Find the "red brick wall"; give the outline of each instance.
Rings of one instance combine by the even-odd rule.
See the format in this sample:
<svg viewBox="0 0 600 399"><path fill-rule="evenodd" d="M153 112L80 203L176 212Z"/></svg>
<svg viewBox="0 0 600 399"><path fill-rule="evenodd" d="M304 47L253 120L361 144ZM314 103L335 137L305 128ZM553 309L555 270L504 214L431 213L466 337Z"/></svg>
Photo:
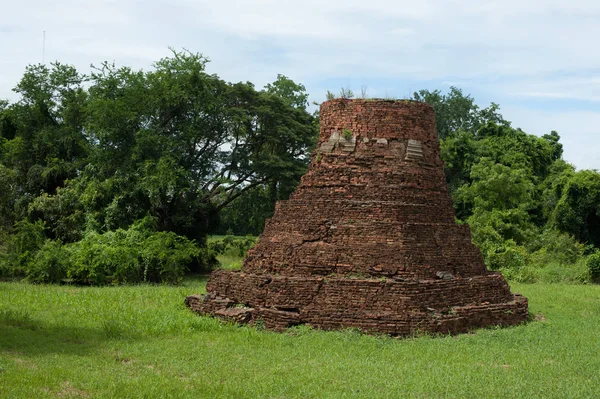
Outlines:
<svg viewBox="0 0 600 399"><path fill-rule="evenodd" d="M356 100L339 100L325 102L321 107L321 133L309 169L288 201L279 202L256 246L247 253L241 272L219 271L212 273L205 297L189 296L185 302L195 311L241 322L263 320L268 328L280 330L288 326L303 323L326 329L356 327L367 331L403 335L422 330L436 332L461 332L477 327L495 324L508 325L521 323L527 316L527 299L512 293L501 274L486 271L480 251L472 244L469 226L454 224L454 213L440 158L434 113L430 106L412 101Z"/></svg>
<svg viewBox="0 0 600 399"><path fill-rule="evenodd" d="M472 245L468 227L454 224L454 213L441 163L433 109L426 104L411 101L333 100L321 105L321 130L319 143L313 155L311 164L299 187L289 200L280 202L273 218L268 222L259 242L247 257L243 268L244 272L258 272L262 270L287 275L363 274L373 276L389 276L400 275L419 278L434 278L437 271L447 271L462 277L481 274L485 268L479 250ZM423 158L417 161L405 159L409 138L421 142ZM345 139L331 149L326 146L335 133Z"/></svg>

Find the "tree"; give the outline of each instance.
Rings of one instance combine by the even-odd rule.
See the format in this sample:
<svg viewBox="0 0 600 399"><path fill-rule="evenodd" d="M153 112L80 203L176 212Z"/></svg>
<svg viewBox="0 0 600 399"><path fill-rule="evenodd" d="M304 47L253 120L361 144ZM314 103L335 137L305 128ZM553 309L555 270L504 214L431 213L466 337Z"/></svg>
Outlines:
<svg viewBox="0 0 600 399"><path fill-rule="evenodd" d="M471 168L478 156L476 138L472 132L462 130L440 141L440 145L441 157L444 162L444 170L450 191L453 195L458 189L464 185L468 185L471 181ZM470 208L465 208L455 201L455 208L458 217L462 219L467 216Z"/></svg>
<svg viewBox="0 0 600 399"><path fill-rule="evenodd" d="M600 173L590 170L583 170L565 175L565 179L560 182L553 187L555 196L558 200L550 216L550 224L562 231L572 234L581 241L600 247Z"/></svg>
<svg viewBox="0 0 600 399"><path fill-rule="evenodd" d="M308 106L308 94L304 85L296 83L284 75L278 74L276 79L273 83L269 83L265 86L265 90L267 93L275 95L288 103L295 108L304 109Z"/></svg>
<svg viewBox="0 0 600 399"><path fill-rule="evenodd" d="M511 239L520 244L526 242L534 228L529 219L528 211L534 207L534 186L526 170L513 168L501 164L495 163L490 158L482 158L478 163L474 165L471 172L472 184L461 187L457 194L458 201L462 200L473 204L473 215L466 219L475 231L482 226L491 226L505 240Z"/></svg>
<svg viewBox="0 0 600 399"><path fill-rule="evenodd" d="M83 84L85 78L72 67L54 62L49 69L46 65L34 65L27 67L25 74L14 90L21 95L19 102L13 104L1 103L0 109L0 184L5 190L0 205L5 228L27 216L29 206L34 198L42 194L55 194L58 188L64 186L68 179L76 177L86 160L90 148L83 130L87 97Z"/></svg>
<svg viewBox="0 0 600 399"><path fill-rule="evenodd" d="M60 257L69 255L61 247L76 248L82 240L130 231L141 220L153 220L145 230L149 237L171 237L173 242L183 242L178 237L185 236L192 245L203 245L205 236L216 228L220 212L248 193L258 198L270 187L275 199L289 194L305 171L309 152L317 137L314 117L306 111L305 87L281 75L263 90L256 90L251 83L229 83L205 71L208 60L200 54L174 51L172 56L159 60L151 71L136 71L104 62L88 76L81 75L72 67L60 64L29 66L15 90L21 97L17 103L0 102L0 246L0 251L10 258L13 266L22 268L23 245L16 245L6 232L20 237L30 230L22 226L35 226L40 239L28 250L27 268L44 280L48 268L56 268ZM165 249L173 263L178 255ZM262 209L256 220L264 221L265 213ZM65 274L51 272L57 279Z"/></svg>
<svg viewBox="0 0 600 399"><path fill-rule="evenodd" d="M158 231L171 231L202 242L204 236L216 227L219 212L240 196L256 187L276 182L277 191L284 192L303 174L307 160L307 153L316 136L313 119L301 104L301 86L280 75L269 91L257 91L251 83L228 83L204 71L208 60L200 54L174 51L173 56L158 61L153 70L147 72L137 71L104 63L90 75L84 131L92 147L87 163L68 186L38 198L30 208L32 216L46 220L57 236L67 242L77 240L77 234L65 235L71 225L81 224L80 235L85 226L104 231L126 228L136 221L148 215L156 218ZM64 210L60 204L68 204L71 211ZM273 92L288 95L283 98Z"/></svg>
<svg viewBox="0 0 600 399"><path fill-rule="evenodd" d="M265 170L280 171L264 183L252 187L246 191L236 190L237 196L227 207L223 207L221 212L219 232L224 233L231 230L237 234L260 234L264 226L265 220L272 216L277 200L286 199L296 188L308 165L310 151L315 143L318 136L318 117L314 114L309 116L306 112L307 100L308 96L303 85L297 84L283 75L278 75L276 82L267 84L261 94L279 98L283 103L293 107L295 111L281 109L268 120L281 121L286 120L295 113L302 114L303 124L292 129L273 126L271 122L263 123L263 128L274 127L281 130L273 136L278 138L265 145L262 152ZM306 128L309 122L312 126L303 133L306 140L301 148L291 149L288 144L297 140L296 134ZM276 154L291 153L293 157L286 159L277 159L272 156ZM279 108L272 107L272 111Z"/></svg>
<svg viewBox="0 0 600 399"><path fill-rule="evenodd" d="M552 148L552 159L556 161L562 158L563 152L563 145L559 141L561 136L555 131L551 131L551 133L543 135L542 138L548 142Z"/></svg>
<svg viewBox="0 0 600 399"><path fill-rule="evenodd" d="M413 93L414 100L424 102L432 106L435 112L438 136L441 140L459 131L466 131L475 132L482 126L489 122L504 126L510 126L509 122L505 120L499 112L499 106L493 102L487 108L481 109L475 104L474 100L471 96L463 94L462 90L456 87L452 86L447 94L443 94L440 90L428 91L430 90L422 90Z"/></svg>
<svg viewBox="0 0 600 399"><path fill-rule="evenodd" d="M260 185L244 193L221 211L220 216L220 223L216 234L255 235L262 233L266 220L272 216L274 211L274 204L272 201L272 193L270 185Z"/></svg>

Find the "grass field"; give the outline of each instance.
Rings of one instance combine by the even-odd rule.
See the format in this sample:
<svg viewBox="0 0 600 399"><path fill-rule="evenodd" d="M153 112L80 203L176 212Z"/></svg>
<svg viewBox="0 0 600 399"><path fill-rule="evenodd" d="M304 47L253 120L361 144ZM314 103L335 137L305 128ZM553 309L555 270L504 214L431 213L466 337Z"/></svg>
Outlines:
<svg viewBox="0 0 600 399"><path fill-rule="evenodd" d="M512 289L529 296L531 311L539 320L513 328L479 330L473 334L432 338L428 336L403 339L363 335L354 331L324 332L298 327L282 334L225 324L193 314L183 306L185 295L204 291L205 279L187 279L182 286L82 287L37 285L9 282L0 283L0 398L67 398L71 397L108 398L296 398L501 397L555 398L578 397L598 397L600 393L600 286L568 285L514 285Z"/></svg>

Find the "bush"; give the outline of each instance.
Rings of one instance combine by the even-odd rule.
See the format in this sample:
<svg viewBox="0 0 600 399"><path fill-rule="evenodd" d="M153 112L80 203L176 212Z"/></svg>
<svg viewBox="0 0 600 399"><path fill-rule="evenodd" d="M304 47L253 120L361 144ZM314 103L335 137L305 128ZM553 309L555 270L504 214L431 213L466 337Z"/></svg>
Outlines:
<svg viewBox="0 0 600 399"><path fill-rule="evenodd" d="M254 246L257 241L257 237L252 236L248 235L244 237L236 237L232 235L228 235L220 239L215 239L214 241L210 241L208 245L208 249L212 251L217 255L221 255L227 252L233 251L236 255L240 257L244 257L248 250Z"/></svg>
<svg viewBox="0 0 600 399"><path fill-rule="evenodd" d="M34 223L24 220L15 224L15 232L9 241L8 250L6 256L6 274L10 276L22 276L27 274L27 270L33 263L37 253L45 244L46 238L44 233L45 225L41 220Z"/></svg>
<svg viewBox="0 0 600 399"><path fill-rule="evenodd" d="M596 253L589 255L586 260L586 265L590 275L591 280L594 282L600 283L600 252L596 252Z"/></svg>
<svg viewBox="0 0 600 399"><path fill-rule="evenodd" d="M81 241L68 246L72 257L71 261L72 265L68 271L68 276L76 282L94 284L113 284L147 282L178 283L185 273L192 262L203 263L199 258L202 254L195 242L171 232L152 232L142 229L137 224L127 230L119 229L114 232L108 232L103 234L89 233Z"/></svg>
<svg viewBox="0 0 600 399"><path fill-rule="evenodd" d="M256 244L257 238L253 236L248 235L244 237L227 236L222 240L225 245L225 250L228 248L235 248L238 256L243 257L247 252L251 248Z"/></svg>
<svg viewBox="0 0 600 399"><path fill-rule="evenodd" d="M589 274L584 259L581 259L574 264L568 265L556 262L544 265L536 264L530 264L518 269L501 269L502 273L507 279L521 283L559 283L584 284L590 282Z"/></svg>
<svg viewBox="0 0 600 399"><path fill-rule="evenodd" d="M143 281L139 250L143 244L141 239L134 230L119 230L115 232L108 232L103 234L93 233L87 233L81 241L68 245L71 256L72 265L68 271L68 277L79 283L100 285L110 283L116 284L123 283L133 283Z"/></svg>
<svg viewBox="0 0 600 399"><path fill-rule="evenodd" d="M213 251L199 248L195 242L171 232L154 232L148 220L141 220L128 228L104 233L87 232L81 241L65 245L59 240L45 239L43 223L20 222L16 227L16 233L12 236L8 253L0 255L5 261L0 271L3 275L24 276L30 281L44 283L55 283L67 280L76 283L98 285L147 282L178 283L190 268L200 271L215 267L217 263Z"/></svg>
<svg viewBox="0 0 600 399"><path fill-rule="evenodd" d="M48 239L35 255L33 261L28 264L26 270L26 276L27 280L35 282L45 282L58 283L67 277L67 271L70 265L70 258L69 253L65 248L60 241L50 240Z"/></svg>
<svg viewBox="0 0 600 399"><path fill-rule="evenodd" d="M9 276L11 269L9 265L9 260L8 253L9 247L10 237L7 232L0 228L0 277Z"/></svg>
<svg viewBox="0 0 600 399"><path fill-rule="evenodd" d="M520 245L512 239L505 239L494 226L485 224L475 224L473 231L473 241L481 249L486 266L492 270L500 270L506 278L519 282L530 283L538 282L555 283L587 283L590 279L590 274L586 267L583 256L585 247L572 236L552 229L544 230L538 235L528 234L532 237Z"/></svg>
<svg viewBox="0 0 600 399"><path fill-rule="evenodd" d="M217 253L211 249L209 244L209 247L199 248L198 251L198 255L192 259L192 262L188 266L188 271L192 273L205 273L215 268L219 265L219 261L217 259Z"/></svg>
<svg viewBox="0 0 600 399"><path fill-rule="evenodd" d="M206 251L202 251L191 241L172 232L158 232L146 238L141 254L144 265L143 277L145 281L156 281L176 283L180 281L187 269L187 265L195 259L197 264L202 265L205 269L214 266L215 262L211 262Z"/></svg>
<svg viewBox="0 0 600 399"><path fill-rule="evenodd" d="M551 229L545 230L528 244L528 251L532 253L531 262L539 264L561 263L567 265L573 265L582 258L584 251L584 245L580 243L571 235Z"/></svg>
<svg viewBox="0 0 600 399"><path fill-rule="evenodd" d="M498 270L504 268L520 269L528 263L528 255L525 248L514 244L510 239L505 246L504 245L495 251L487 253L487 259L486 259L488 267L492 270Z"/></svg>
<svg viewBox="0 0 600 399"><path fill-rule="evenodd" d="M513 240L508 240L504 242L492 242L494 241L485 242L481 247L482 252L486 266L491 270L510 269L520 269L528 263L529 259L527 252L525 248L516 244Z"/></svg>

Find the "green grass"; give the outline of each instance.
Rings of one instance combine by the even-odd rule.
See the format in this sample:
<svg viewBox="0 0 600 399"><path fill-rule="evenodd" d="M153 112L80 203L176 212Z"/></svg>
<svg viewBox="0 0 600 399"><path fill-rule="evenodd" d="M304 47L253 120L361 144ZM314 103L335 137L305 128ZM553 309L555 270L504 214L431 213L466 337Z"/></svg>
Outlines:
<svg viewBox="0 0 600 399"><path fill-rule="evenodd" d="M600 337L600 286L572 285L514 285L513 289L530 297L530 311L540 319L518 327L486 329L465 335L403 339L363 335L355 331L323 332L300 327L281 334L226 324L193 314L183 306L185 295L204 292L205 278L187 279L182 286L129 286L100 288L40 285L10 282L0 283L0 398L53 398L57 397L144 398L294 398L503 397L596 397L600 391Z"/></svg>
<svg viewBox="0 0 600 399"><path fill-rule="evenodd" d="M220 264L220 268L228 270L240 270L242 265L243 256L240 256L239 250L237 248L229 247L221 254L217 255L217 259ZM213 235L208 237L208 242L216 241L220 241L228 236L222 235ZM239 239L243 239L243 236L234 236Z"/></svg>
<svg viewBox="0 0 600 399"><path fill-rule="evenodd" d="M236 249L229 248L222 254L217 255L217 260L219 261L221 269L232 270L240 270L242 265L242 258L236 253Z"/></svg>
<svg viewBox="0 0 600 399"><path fill-rule="evenodd" d="M525 283L555 283L578 284L589 284L592 280L589 269L587 265L587 258L582 257L573 264L567 264L556 261L549 260L534 262L515 269L509 268L501 269L502 274L508 279L516 282Z"/></svg>

